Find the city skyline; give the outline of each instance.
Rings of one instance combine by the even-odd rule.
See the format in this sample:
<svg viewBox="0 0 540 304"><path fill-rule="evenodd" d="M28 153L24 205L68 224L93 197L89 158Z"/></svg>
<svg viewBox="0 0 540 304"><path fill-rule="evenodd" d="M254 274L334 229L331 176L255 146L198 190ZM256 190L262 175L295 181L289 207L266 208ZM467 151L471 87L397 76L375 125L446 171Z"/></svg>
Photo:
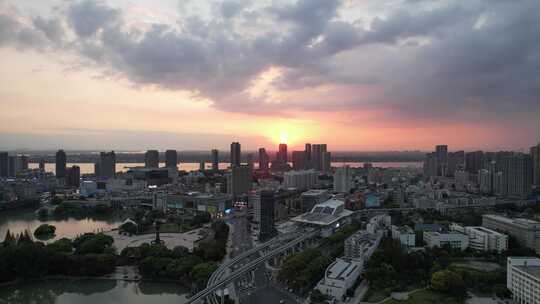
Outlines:
<svg viewBox="0 0 540 304"><path fill-rule="evenodd" d="M298 149L305 142L324 142L338 151L428 150L441 141L460 150L502 150L525 149L538 140L540 105L537 101L538 83L535 74L539 64L535 51L539 46L534 32L521 30L538 23L539 2L530 0L520 1L520 5L482 0L433 2L429 1L340 1L336 0L230 1L108 1L102 0L27 2L5 0L0 3L0 45L1 85L0 141L3 149L82 149L123 150L168 149L203 150L213 146L223 150L231 141L241 141L248 150L273 146L286 139L291 149Z"/></svg>

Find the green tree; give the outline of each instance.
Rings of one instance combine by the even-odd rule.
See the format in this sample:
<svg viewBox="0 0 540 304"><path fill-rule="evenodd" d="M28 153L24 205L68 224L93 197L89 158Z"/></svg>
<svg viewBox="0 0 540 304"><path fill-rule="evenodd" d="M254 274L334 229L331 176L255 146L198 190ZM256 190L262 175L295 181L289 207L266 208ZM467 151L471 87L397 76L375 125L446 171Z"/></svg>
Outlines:
<svg viewBox="0 0 540 304"><path fill-rule="evenodd" d="M39 239L45 239L50 238L55 235L56 228L55 226L47 224L43 224L41 225L35 229L34 234L35 237Z"/></svg>
<svg viewBox="0 0 540 304"><path fill-rule="evenodd" d="M328 298L325 294L321 293L318 289L314 289L311 293L310 295L310 299L312 303L320 304L323 303L327 303L325 302L329 299Z"/></svg>
<svg viewBox="0 0 540 304"><path fill-rule="evenodd" d="M433 290L453 295L454 296L462 297L465 295L466 287L464 283L463 278L457 273L453 271L449 270L440 270L442 271L435 272L432 276L431 283L431 287Z"/></svg>
<svg viewBox="0 0 540 304"><path fill-rule="evenodd" d="M119 227L120 231L126 232L130 234L131 235L136 234L138 229L136 224L135 224L131 222L126 222Z"/></svg>
<svg viewBox="0 0 540 304"><path fill-rule="evenodd" d="M217 264L210 262L208 263L201 263L194 266L190 273L190 276L193 282L194 282L198 289L202 289L206 285L209 278L214 271L218 268Z"/></svg>
<svg viewBox="0 0 540 304"><path fill-rule="evenodd" d="M52 243L47 245L47 248L57 252L71 253L73 251L73 247L72 242L70 239L66 238L62 238L58 240L57 240Z"/></svg>

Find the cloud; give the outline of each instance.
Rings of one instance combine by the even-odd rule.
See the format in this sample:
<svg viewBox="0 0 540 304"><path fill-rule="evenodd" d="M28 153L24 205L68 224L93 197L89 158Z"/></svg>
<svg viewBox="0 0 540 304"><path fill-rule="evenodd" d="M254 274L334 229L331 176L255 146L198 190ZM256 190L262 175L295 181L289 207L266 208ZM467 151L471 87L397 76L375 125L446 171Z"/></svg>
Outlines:
<svg viewBox="0 0 540 304"><path fill-rule="evenodd" d="M219 110L255 114L288 114L292 111L362 110L368 108L387 109L396 116L414 119L421 117L448 118L455 120L496 119L510 114L521 119L539 114L540 73L540 2L534 0L502 1L483 0L434 2L430 1L399 1L366 19L370 12L362 12L356 17L344 17L346 6L340 0L306 0L272 1L268 4L236 0L210 2L209 17L182 6L177 24L157 23L135 28L127 21L121 8L113 8L109 2L94 0L68 2L64 16L51 19L35 17L32 24L23 24L9 14L0 14L0 45L14 45L30 47L50 47L65 42L68 50L87 62L128 79L138 85L149 85L171 90L189 91L202 99L211 101ZM249 93L256 79L271 69L278 69L282 72L265 86L262 94L254 95Z"/></svg>

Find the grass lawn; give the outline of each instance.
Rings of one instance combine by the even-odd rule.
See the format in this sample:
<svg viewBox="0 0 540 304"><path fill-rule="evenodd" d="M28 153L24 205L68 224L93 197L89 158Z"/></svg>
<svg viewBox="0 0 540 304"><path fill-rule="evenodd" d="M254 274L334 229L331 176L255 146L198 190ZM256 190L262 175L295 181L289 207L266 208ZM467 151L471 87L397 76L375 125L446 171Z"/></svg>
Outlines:
<svg viewBox="0 0 540 304"><path fill-rule="evenodd" d="M370 302L372 303L376 303L381 301L390 296L391 292L391 288L380 290L375 290L371 288L367 291L367 292L362 301Z"/></svg>
<svg viewBox="0 0 540 304"><path fill-rule="evenodd" d="M442 304L460 304L463 303L447 295L440 293L428 290L424 290L413 294L410 296L409 300L405 301L401 301L389 300L384 302L384 304L429 304L433 303Z"/></svg>

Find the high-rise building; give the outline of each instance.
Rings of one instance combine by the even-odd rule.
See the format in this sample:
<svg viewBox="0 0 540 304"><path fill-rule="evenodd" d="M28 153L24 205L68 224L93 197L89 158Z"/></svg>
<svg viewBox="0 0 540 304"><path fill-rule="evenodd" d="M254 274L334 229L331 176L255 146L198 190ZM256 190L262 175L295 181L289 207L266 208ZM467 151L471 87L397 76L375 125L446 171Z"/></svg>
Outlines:
<svg viewBox="0 0 540 304"><path fill-rule="evenodd" d="M331 171L331 152L325 152L323 156L322 171L325 173L330 173Z"/></svg>
<svg viewBox="0 0 540 304"><path fill-rule="evenodd" d="M436 153L427 153L424 161L423 168L424 176L427 178L433 177L437 176L437 167L438 169Z"/></svg>
<svg viewBox="0 0 540 304"><path fill-rule="evenodd" d="M115 151L109 152L101 152L99 160L96 164L95 168L95 172L96 176L102 179L116 178L116 160Z"/></svg>
<svg viewBox="0 0 540 304"><path fill-rule="evenodd" d="M21 170L28 170L29 168L29 157L26 155L21 155L20 158L21 166Z"/></svg>
<svg viewBox="0 0 540 304"><path fill-rule="evenodd" d="M230 159L231 167L240 166L241 164L241 144L238 142L232 142L230 146Z"/></svg>
<svg viewBox="0 0 540 304"><path fill-rule="evenodd" d="M165 166L168 168L177 169L178 161L178 154L176 150L166 150L165 155Z"/></svg>
<svg viewBox="0 0 540 304"><path fill-rule="evenodd" d="M293 151L292 154L292 160L293 170L300 170L305 169L307 168L306 159L306 155L305 151Z"/></svg>
<svg viewBox="0 0 540 304"><path fill-rule="evenodd" d="M203 160L202 159L199 163L199 171L205 171L205 161Z"/></svg>
<svg viewBox="0 0 540 304"><path fill-rule="evenodd" d="M267 153L266 152L265 148L260 148L259 151L259 169L263 171L268 171L269 169L269 157Z"/></svg>
<svg viewBox="0 0 540 304"><path fill-rule="evenodd" d="M66 169L66 186L69 187L78 188L80 185L80 167L75 165L71 167Z"/></svg>
<svg viewBox="0 0 540 304"><path fill-rule="evenodd" d="M465 152L463 151L455 151L457 152L452 152L448 153L448 164L447 175L452 176L454 176L456 171L459 170L464 170L465 162Z"/></svg>
<svg viewBox="0 0 540 304"><path fill-rule="evenodd" d="M212 169L215 173L216 172L219 170L219 152L217 149L212 149L211 151L211 155Z"/></svg>
<svg viewBox="0 0 540 304"><path fill-rule="evenodd" d="M281 163L282 164L286 164L288 161L288 155L287 148L287 144L282 143L280 144L279 145L279 149L276 155L277 162Z"/></svg>
<svg viewBox="0 0 540 304"><path fill-rule="evenodd" d="M254 158L252 153L248 153L246 157L248 167L249 166L253 171L254 165Z"/></svg>
<svg viewBox="0 0 540 304"><path fill-rule="evenodd" d="M318 144L313 144L312 147L312 153L311 157L312 163L311 161L312 168L318 171L321 171L322 169L322 155L323 157L322 149L322 145Z"/></svg>
<svg viewBox="0 0 540 304"><path fill-rule="evenodd" d="M65 178L66 176L67 154L63 151L65 150L60 150L56 153L55 160L55 166L56 170L55 173L57 178Z"/></svg>
<svg viewBox="0 0 540 304"><path fill-rule="evenodd" d="M505 183L507 186L507 197L525 198L532 192L533 176L533 171L532 160L529 154L517 153L503 159L503 175Z"/></svg>
<svg viewBox="0 0 540 304"><path fill-rule="evenodd" d="M9 169L8 170L9 163L8 152L0 152L0 177L7 177Z"/></svg>
<svg viewBox="0 0 540 304"><path fill-rule="evenodd" d="M445 176L447 175L448 167L448 146L446 145L437 145L435 149L435 151L437 159L437 175L440 176Z"/></svg>
<svg viewBox="0 0 540 304"><path fill-rule="evenodd" d="M158 168L159 166L159 152L156 150L148 150L145 154L145 167L148 168Z"/></svg>
<svg viewBox="0 0 540 304"><path fill-rule="evenodd" d="M480 169L478 175L478 179L480 187L480 191L485 194L490 194L493 192L494 188L494 175L491 170L485 169Z"/></svg>
<svg viewBox="0 0 540 304"><path fill-rule="evenodd" d="M530 152L532 160L533 166L533 184L538 188L540 188L540 142L538 145L531 147Z"/></svg>
<svg viewBox="0 0 540 304"><path fill-rule="evenodd" d="M312 167L312 148L310 143L306 143L304 153L305 151L305 157L306 169L311 169Z"/></svg>
<svg viewBox="0 0 540 304"><path fill-rule="evenodd" d="M8 159L8 176L13 177L15 177L20 171L20 163L18 160L17 156L9 156Z"/></svg>
<svg viewBox="0 0 540 304"><path fill-rule="evenodd" d="M341 193L349 193L349 192L352 188L352 171L350 167L348 166L343 166L345 167L341 167L337 168L334 174L334 191Z"/></svg>
<svg viewBox="0 0 540 304"><path fill-rule="evenodd" d="M318 180L318 175L317 171L313 170L300 170L296 171L289 171L284 173L284 180L283 184L285 188L296 188L302 191L307 190L313 188L317 184Z"/></svg>
<svg viewBox="0 0 540 304"><path fill-rule="evenodd" d="M472 175L477 175L479 170L483 168L484 159L484 155L483 151L475 151L473 152L469 152L465 154L465 171Z"/></svg>
<svg viewBox="0 0 540 304"><path fill-rule="evenodd" d="M272 190L260 190L255 194L253 203L254 209L254 220L258 223L259 229L259 240L264 241L270 238L275 234L274 222L274 206L276 202L275 192Z"/></svg>
<svg viewBox="0 0 540 304"><path fill-rule="evenodd" d="M39 162L39 169L40 171L45 172L45 159L41 158Z"/></svg>
<svg viewBox="0 0 540 304"><path fill-rule="evenodd" d="M240 195L247 194L251 190L252 182L252 168L247 165L242 165L238 166L233 166L227 176L227 193L235 197Z"/></svg>

